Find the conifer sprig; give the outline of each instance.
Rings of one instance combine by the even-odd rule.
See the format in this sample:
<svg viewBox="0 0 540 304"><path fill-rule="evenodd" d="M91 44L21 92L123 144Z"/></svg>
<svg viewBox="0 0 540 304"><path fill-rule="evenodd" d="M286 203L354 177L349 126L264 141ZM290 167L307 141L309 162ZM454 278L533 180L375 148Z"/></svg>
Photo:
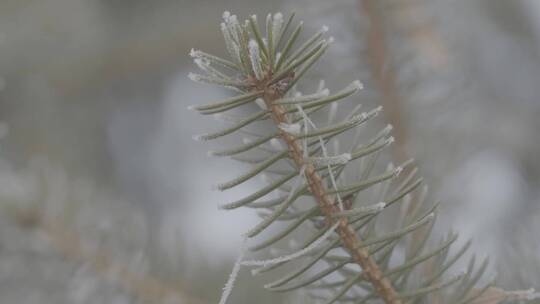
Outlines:
<svg viewBox="0 0 540 304"><path fill-rule="evenodd" d="M333 37L325 38L326 25L302 44L298 43L304 24L293 25L294 13L285 22L281 13L266 16L263 33L254 14L241 24L235 16L225 11L221 28L230 60L192 49L191 56L205 74L189 74L192 80L226 87L238 92L237 96L205 105L189 107L205 115L216 114L230 123L227 128L194 137L200 140L211 140L235 134L249 137L233 148L221 148L208 154L254 164L250 170L231 180L218 185L218 190L227 190L262 175L268 184L245 198L219 205L224 209L244 207L254 208L262 218L261 222L246 233L248 242L277 223L285 223L281 230L247 247L251 252L266 249L278 251L276 244L289 239L288 251L263 260L238 261L222 299L224 304L240 266L254 267L252 274L261 274L278 268L289 270L282 277L265 285L267 289L280 292L304 288L314 299L324 299L325 303L346 302L362 303L377 299L389 304L414 303L459 303L471 303L473 296L471 292L485 270L485 262L477 269L473 263L466 272L455 275L445 275L469 247L469 243L457 250L450 250L458 236L451 233L437 244L430 239L438 204L431 204L427 198L427 192L410 161L395 167L391 164L382 172L378 172L377 161L381 152L393 142L389 125L362 143L356 134L346 149L339 141L351 130L359 130L381 111L380 107L364 112L357 107L342 119L335 119L338 104L362 90L362 84L358 80L333 94L322 83L316 91L305 95L298 91L296 85L333 42ZM229 118L222 113L249 106L259 109L243 117ZM247 129L253 125L270 122L274 126L265 134L258 134ZM313 116L326 110L327 125L322 126Z"/></svg>

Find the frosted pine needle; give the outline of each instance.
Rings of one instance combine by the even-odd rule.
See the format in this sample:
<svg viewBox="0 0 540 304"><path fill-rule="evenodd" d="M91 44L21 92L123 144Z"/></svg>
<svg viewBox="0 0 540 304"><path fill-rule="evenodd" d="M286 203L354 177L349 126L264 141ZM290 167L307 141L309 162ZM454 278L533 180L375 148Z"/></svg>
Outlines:
<svg viewBox="0 0 540 304"><path fill-rule="evenodd" d="M307 161L313 164L317 167L327 166L340 165L346 164L347 162L351 160L351 154L349 153L344 153L342 154L333 156L323 157L310 157Z"/></svg>
<svg viewBox="0 0 540 304"><path fill-rule="evenodd" d="M293 124L280 123L278 127L282 130L292 135L299 135L301 131L301 125L297 123Z"/></svg>
<svg viewBox="0 0 540 304"><path fill-rule="evenodd" d="M248 45L249 49L249 54L253 72L254 72L255 76L258 80L262 80L264 77L262 67L260 52L259 47L256 41L251 39Z"/></svg>
<svg viewBox="0 0 540 304"><path fill-rule="evenodd" d="M241 246L240 251L232 270L227 281L225 285L220 299L219 304L226 304L229 297L232 292L235 283L241 268L242 262L246 252L247 244L247 238L244 238Z"/></svg>
<svg viewBox="0 0 540 304"><path fill-rule="evenodd" d="M281 256L276 258L265 260L250 260L242 262L241 264L247 266L263 266L263 267L288 261L293 260L299 258L308 254L319 247L332 235L339 224L337 221L333 226L311 244L305 248L289 255ZM256 271L251 273L256 274Z"/></svg>

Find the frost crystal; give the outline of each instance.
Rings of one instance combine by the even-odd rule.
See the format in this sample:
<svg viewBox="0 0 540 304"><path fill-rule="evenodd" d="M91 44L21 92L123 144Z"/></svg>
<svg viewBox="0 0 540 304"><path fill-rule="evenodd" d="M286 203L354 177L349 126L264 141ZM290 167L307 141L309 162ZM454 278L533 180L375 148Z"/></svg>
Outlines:
<svg viewBox="0 0 540 304"><path fill-rule="evenodd" d="M267 109L267 105L266 104L262 98L257 98L255 101L256 103L261 109L265 110Z"/></svg>
<svg viewBox="0 0 540 304"><path fill-rule="evenodd" d="M297 123L296 124L292 124L280 123L278 127L282 130L290 134L295 135L299 135L301 130L301 125Z"/></svg>
<svg viewBox="0 0 540 304"><path fill-rule="evenodd" d="M197 58L202 57L202 52L200 50L196 50L192 48L190 51L189 55L193 58Z"/></svg>
<svg viewBox="0 0 540 304"><path fill-rule="evenodd" d="M303 256L309 253L320 246L320 245L332 235L339 224L337 221L333 226L320 237L311 244L305 248L289 255L283 256L277 258L266 260L252 260L241 262L242 265L249 266L268 266L292 260ZM266 288L273 284L264 285Z"/></svg>
<svg viewBox="0 0 540 304"><path fill-rule="evenodd" d="M360 80L356 80L352 83L353 87L354 87L359 90L363 89L364 87L362 83L361 84Z"/></svg>
<svg viewBox="0 0 540 304"><path fill-rule="evenodd" d="M263 79L263 74L262 67L260 59L260 53L258 44L254 40L250 40L248 45L249 49L250 60L251 62L252 68L256 78L259 80Z"/></svg>
<svg viewBox="0 0 540 304"><path fill-rule="evenodd" d="M346 153L334 156L322 157L312 157L308 158L308 161L312 163L316 166L325 166L334 165L345 164L351 160L351 154L349 153Z"/></svg>
<svg viewBox="0 0 540 304"><path fill-rule="evenodd" d="M282 14L278 12L273 17L272 29L273 37L273 43L274 47L275 47L279 38L281 30L283 23L283 16ZM277 56L276 59L277 61Z"/></svg>
<svg viewBox="0 0 540 304"><path fill-rule="evenodd" d="M234 285L235 282L239 273L246 250L246 247L247 239L244 239L238 256L228 280L225 285L223 289L223 292L220 299L219 304L226 304L228 298L232 292Z"/></svg>
<svg viewBox="0 0 540 304"><path fill-rule="evenodd" d="M193 81L196 82L200 82L201 80L201 75L200 75L193 73L190 72L188 75L188 78Z"/></svg>

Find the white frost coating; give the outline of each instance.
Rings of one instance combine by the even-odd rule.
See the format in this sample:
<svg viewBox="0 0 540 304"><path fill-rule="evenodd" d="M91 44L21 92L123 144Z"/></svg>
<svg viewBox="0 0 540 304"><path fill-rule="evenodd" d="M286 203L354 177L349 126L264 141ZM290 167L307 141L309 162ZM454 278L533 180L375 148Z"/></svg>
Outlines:
<svg viewBox="0 0 540 304"><path fill-rule="evenodd" d="M263 99L261 98L257 98L255 101L256 103L261 109L266 110L267 110L267 106Z"/></svg>
<svg viewBox="0 0 540 304"><path fill-rule="evenodd" d="M345 153L343 154L334 156L322 157L311 157L306 160L317 166L327 166L344 164L348 163L351 159L351 154L349 153Z"/></svg>
<svg viewBox="0 0 540 304"><path fill-rule="evenodd" d="M311 244L305 248L289 255L278 257L273 259L263 260L250 260L241 262L241 265L250 266L263 266L263 267L272 265L283 262L289 261L303 256L309 253L321 245L324 241L328 239L339 225L339 220L327 231L319 238ZM264 286L268 289L269 284Z"/></svg>
<svg viewBox="0 0 540 304"><path fill-rule="evenodd" d="M275 47L279 38L281 33L281 29L283 24L283 14L279 12L273 16L272 30L273 36L273 42L272 40L274 47ZM277 56L276 59L277 61Z"/></svg>
<svg viewBox="0 0 540 304"><path fill-rule="evenodd" d="M295 92L292 97L288 97L276 100L276 103L287 104L295 104L308 102L316 100L322 98L326 97L330 94L328 89L324 89L313 94L304 95L303 96L301 92Z"/></svg>
<svg viewBox="0 0 540 304"><path fill-rule="evenodd" d="M188 75L188 78L193 81L196 82L201 82L201 77L202 77L201 75L190 72Z"/></svg>
<svg viewBox="0 0 540 304"><path fill-rule="evenodd" d="M384 202L380 202L372 206L370 207L372 207L374 211L378 212L383 210L386 206L387 204Z"/></svg>
<svg viewBox="0 0 540 304"><path fill-rule="evenodd" d="M323 33L324 33L328 32L329 28L327 25L323 25L321 31Z"/></svg>
<svg viewBox="0 0 540 304"><path fill-rule="evenodd" d="M196 50L192 48L190 51L189 55L193 58L199 58L203 56L201 51L200 50Z"/></svg>
<svg viewBox="0 0 540 304"><path fill-rule="evenodd" d="M198 141L204 141L205 136L209 135L207 134L201 134L199 135L193 135L192 138L193 140Z"/></svg>
<svg viewBox="0 0 540 304"><path fill-rule="evenodd" d="M253 51L258 57L259 53L259 47L256 41L252 39L251 39L248 44L248 46L250 50L251 53L252 51L253 49Z"/></svg>
<svg viewBox="0 0 540 304"><path fill-rule="evenodd" d="M333 36L332 36L328 38L327 43L328 44L332 44L335 40Z"/></svg>
<svg viewBox="0 0 540 304"><path fill-rule="evenodd" d="M340 214L335 214L336 217L347 216L352 216L361 214L372 213L378 213L382 211L386 206L386 203L382 202L379 202L379 203L371 205L365 206L356 207L356 208L344 211L339 213Z"/></svg>
<svg viewBox="0 0 540 304"><path fill-rule="evenodd" d="M199 57L194 58L194 63L203 71L209 74L210 75L217 77L225 78L227 77L215 69L211 66L211 61L205 58Z"/></svg>
<svg viewBox="0 0 540 304"><path fill-rule="evenodd" d="M397 177L400 175L403 170L403 167L401 166L399 166L395 168L394 172L394 176Z"/></svg>
<svg viewBox="0 0 540 304"><path fill-rule="evenodd" d="M362 89L363 87L362 83L358 80L356 80L349 84L343 91L351 91L356 92Z"/></svg>
<svg viewBox="0 0 540 304"><path fill-rule="evenodd" d="M228 21L231 15L229 11L224 11L222 16L225 21Z"/></svg>
<svg viewBox="0 0 540 304"><path fill-rule="evenodd" d="M232 58L233 58L238 62L240 62L240 51L238 46L231 35L232 35L229 27L225 23L221 23L221 28L222 34L224 38L227 50Z"/></svg>
<svg viewBox="0 0 540 304"><path fill-rule="evenodd" d="M353 116L346 122L349 124L353 124L364 121L369 118L376 116L377 116L380 111L381 110L377 108L369 112L364 112Z"/></svg>
<svg viewBox="0 0 540 304"><path fill-rule="evenodd" d="M259 46L255 40L250 40L248 45L250 58L251 63L254 74L257 79L260 80L263 78L263 74L261 62Z"/></svg>
<svg viewBox="0 0 540 304"><path fill-rule="evenodd" d="M194 61L197 66L202 70L205 70L207 66L209 63L208 61L201 58L195 58Z"/></svg>
<svg viewBox="0 0 540 304"><path fill-rule="evenodd" d="M360 90L364 88L363 84L359 81L361 80L355 80L351 85L357 89Z"/></svg>
<svg viewBox="0 0 540 304"><path fill-rule="evenodd" d="M252 139L246 138L242 138L242 142L245 144L249 144L254 141L250 140Z"/></svg>
<svg viewBox="0 0 540 304"><path fill-rule="evenodd" d="M278 126L278 128L290 134L295 135L299 135L301 130L301 125L297 123L293 124L281 123Z"/></svg>
<svg viewBox="0 0 540 304"><path fill-rule="evenodd" d="M536 292L534 288L531 288L527 290L517 291L513 291L507 292L507 294L514 297L514 299L525 300L533 300L540 299L540 293Z"/></svg>
<svg viewBox="0 0 540 304"><path fill-rule="evenodd" d="M394 177L398 177L404 169L406 167L413 163L414 163L414 159L412 158L406 161L402 164L396 168L394 170Z"/></svg>
<svg viewBox="0 0 540 304"><path fill-rule="evenodd" d="M244 239L241 246L240 252L234 265L228 280L225 285L223 289L223 292L220 299L219 304L226 304L228 298L232 292L233 288L234 288L234 284L238 276L242 263L242 261L245 255L247 246L246 247L247 242L247 238L244 238Z"/></svg>
<svg viewBox="0 0 540 304"><path fill-rule="evenodd" d="M233 86L237 84L233 80L225 79L221 77L214 74L210 75L202 75L194 73L188 73L188 78L195 82L202 83L207 83L219 85L227 87L231 87L231 82Z"/></svg>
<svg viewBox="0 0 540 304"><path fill-rule="evenodd" d="M227 23L228 28L233 38L238 42L240 41L240 35L237 29L241 28L236 15L231 15Z"/></svg>

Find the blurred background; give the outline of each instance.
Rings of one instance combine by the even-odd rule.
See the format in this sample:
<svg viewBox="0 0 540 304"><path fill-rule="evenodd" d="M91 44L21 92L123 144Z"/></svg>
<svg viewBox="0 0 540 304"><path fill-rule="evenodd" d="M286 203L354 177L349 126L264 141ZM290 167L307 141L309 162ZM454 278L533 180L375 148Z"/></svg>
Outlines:
<svg viewBox="0 0 540 304"><path fill-rule="evenodd" d="M222 11L230 10L244 20L248 15L295 11L307 26L306 37L325 24L337 41L305 82L326 78L329 87L337 89L357 78L366 88L357 98L365 106L383 105L386 110L379 123L393 123L397 141L390 157L397 162L413 157L442 208L438 230L459 230L463 241L472 237L476 254L492 256L491 273L499 275L499 285L512 289L540 288L540 129L540 4L535 0L431 0L291 0L287 1L207 0L0 0L0 303L215 303L234 263L242 233L258 219L247 211L217 211L217 205L254 190L248 188L220 193L211 186L243 171L245 167L224 159L207 158L206 152L213 144L193 142L192 135L216 128L219 123L186 110L188 105L206 103L226 96L222 89L191 83L186 76L195 69L188 54L191 47L224 56L224 49L219 27ZM260 286L269 279L253 278L243 271L230 303L302 303L293 296L270 295Z"/></svg>

